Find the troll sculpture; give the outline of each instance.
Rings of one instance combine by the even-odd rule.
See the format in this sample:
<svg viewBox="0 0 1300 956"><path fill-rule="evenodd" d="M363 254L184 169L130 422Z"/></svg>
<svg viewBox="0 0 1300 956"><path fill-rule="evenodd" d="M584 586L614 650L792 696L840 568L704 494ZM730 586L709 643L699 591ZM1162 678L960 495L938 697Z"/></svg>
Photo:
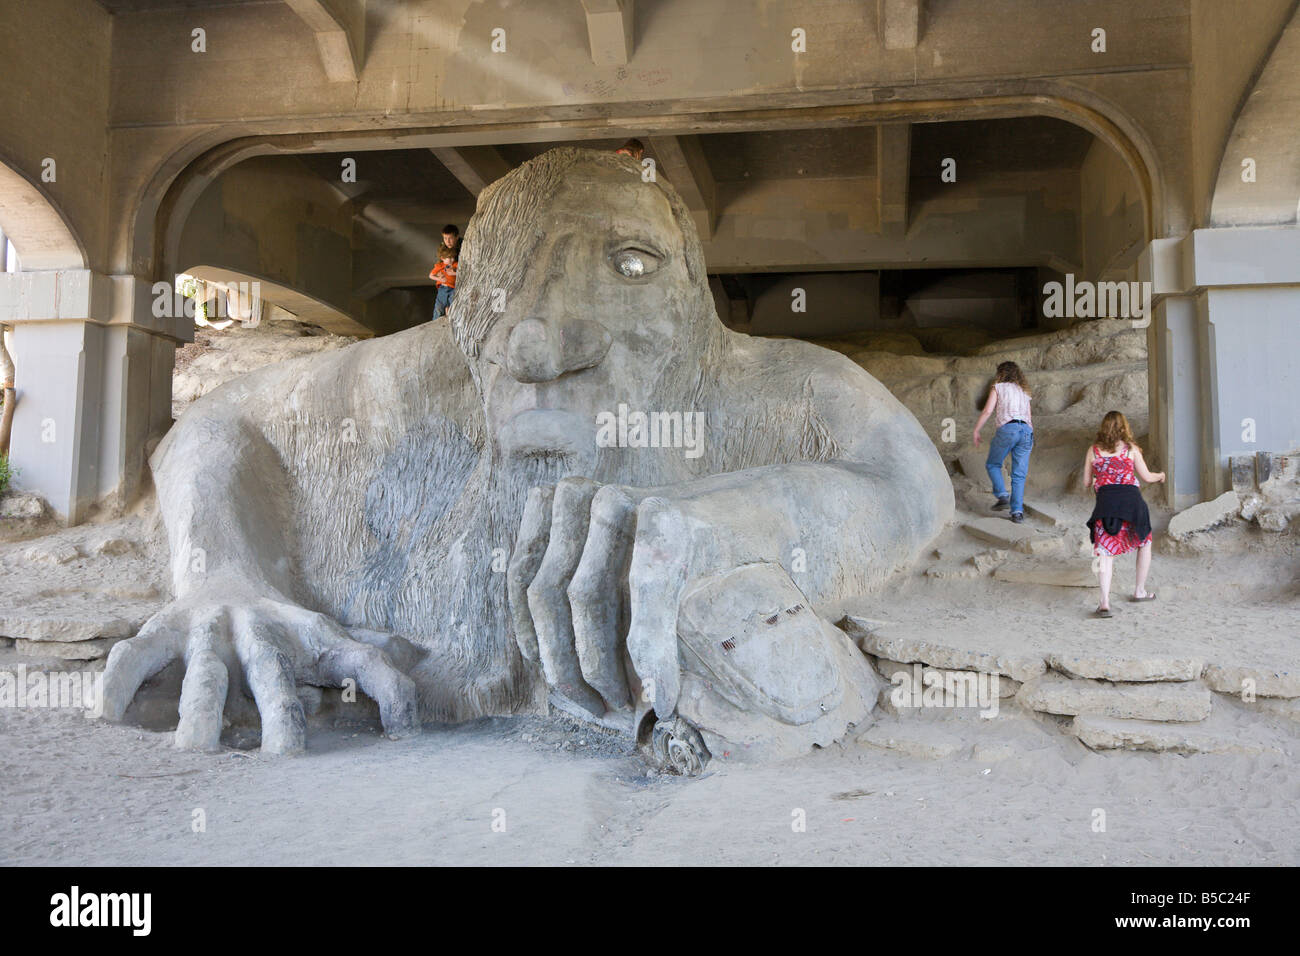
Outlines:
<svg viewBox="0 0 1300 956"><path fill-rule="evenodd" d="M484 189L467 231L457 298L446 319L332 352L268 366L197 400L158 447L151 461L170 544L175 599L109 654L105 714L120 719L141 683L177 659L184 665L176 741L180 747L216 748L227 707L253 699L266 752L292 752L305 747L306 721L296 687L354 684L376 701L388 736L415 734L423 722L542 711L550 704L636 736L660 762L693 773L714 753L737 757L787 754L830 742L869 719L879 685L861 653L829 621L845 598L871 590L914 559L953 514L953 490L936 450L912 415L866 372L841 355L800 341L751 338L719 323L691 215L668 183L643 181L640 166L627 156L557 147Z"/></svg>

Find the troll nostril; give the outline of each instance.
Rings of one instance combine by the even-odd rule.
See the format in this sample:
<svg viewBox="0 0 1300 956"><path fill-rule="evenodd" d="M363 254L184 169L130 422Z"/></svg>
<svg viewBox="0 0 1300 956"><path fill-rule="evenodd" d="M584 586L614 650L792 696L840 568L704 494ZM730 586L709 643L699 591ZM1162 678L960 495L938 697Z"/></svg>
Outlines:
<svg viewBox="0 0 1300 956"><path fill-rule="evenodd" d="M507 342L506 357L507 369L516 380L526 383L536 383L553 380L566 373L594 366L604 358L612 343L612 337L600 323L587 320L570 320L557 327L541 319L529 318L521 321L512 329Z"/></svg>

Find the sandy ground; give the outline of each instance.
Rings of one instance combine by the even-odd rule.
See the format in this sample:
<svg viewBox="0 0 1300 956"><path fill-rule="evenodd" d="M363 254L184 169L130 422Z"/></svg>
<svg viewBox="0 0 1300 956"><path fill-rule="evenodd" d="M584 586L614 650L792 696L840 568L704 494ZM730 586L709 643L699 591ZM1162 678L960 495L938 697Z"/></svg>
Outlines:
<svg viewBox="0 0 1300 956"><path fill-rule="evenodd" d="M492 720L461 727L429 729L417 739L394 744L361 727L314 731L309 755L281 760L236 752L206 756L174 751L166 735L99 723L70 713L5 711L0 718L1 862L12 865L239 865L613 864L1118 865L1186 864L1295 865L1300 861L1300 784L1290 759L1088 752L1083 746L1045 748L987 765L970 759L924 761L862 747L832 748L789 763L753 768L725 767L696 779L648 776L637 758L575 743L592 734L540 719ZM1093 831L1098 809L1105 811L1106 832ZM195 833L196 811L203 811L207 829Z"/></svg>
<svg viewBox="0 0 1300 956"><path fill-rule="evenodd" d="M414 741L385 740L363 706L349 712L327 706L313 721L307 755L291 758L262 757L254 736L227 735L232 747L214 756L175 751L165 728L174 721L174 688L162 681L130 718L149 727L105 724L70 711L0 709L0 863L49 864L817 864L1296 865L1300 860L1300 778L1293 758L1300 724L1280 717L1258 717L1292 752L1254 756L1204 756L1090 751L1067 733L1063 719L1006 708L996 721L948 720L945 726L965 739L959 752L939 760L909 756L851 741L781 764L753 767L715 763L698 779L653 774L625 742L561 717L487 720L456 727L429 727ZM1231 555L1156 556L1153 580L1165 595L1158 605L1126 606L1109 623L1088 619L1096 595L1083 589L1014 585L988 578L936 581L919 569L901 578L876 605L901 624L923 619L974 634L1013 630L1040 636L1062 627L1102 646L1137 638L1164 647L1232 639L1234 632L1294 652L1300 618L1294 541L1242 528L1220 533ZM953 531L945 543L945 562L985 547ZM0 653L0 666L12 669L21 659L12 647ZM1105 832L1093 829L1104 810ZM206 826L195 832L196 810Z"/></svg>

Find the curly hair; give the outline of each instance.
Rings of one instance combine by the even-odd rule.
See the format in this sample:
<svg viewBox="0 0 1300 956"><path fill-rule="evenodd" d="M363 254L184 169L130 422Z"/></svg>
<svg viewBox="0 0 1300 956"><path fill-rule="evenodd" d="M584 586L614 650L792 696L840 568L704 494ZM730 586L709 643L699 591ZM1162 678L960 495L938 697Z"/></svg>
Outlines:
<svg viewBox="0 0 1300 956"><path fill-rule="evenodd" d="M1139 450L1134 438L1130 425L1124 414L1116 410L1111 410L1105 416L1099 428L1096 438L1096 445L1104 451L1114 452L1122 441L1131 450Z"/></svg>
<svg viewBox="0 0 1300 956"><path fill-rule="evenodd" d="M1021 369L1015 362L1005 361L998 364L996 371L995 383L1011 383L1016 385L1028 395L1032 395L1032 391Z"/></svg>

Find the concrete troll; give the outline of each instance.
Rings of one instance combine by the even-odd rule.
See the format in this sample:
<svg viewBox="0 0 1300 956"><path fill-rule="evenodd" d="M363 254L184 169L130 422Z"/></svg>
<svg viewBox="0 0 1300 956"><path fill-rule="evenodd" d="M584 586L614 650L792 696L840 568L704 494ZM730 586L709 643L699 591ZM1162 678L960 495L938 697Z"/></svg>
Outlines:
<svg viewBox="0 0 1300 956"><path fill-rule="evenodd" d="M750 338L718 322L692 217L669 184L643 182L634 159L602 152L559 147L521 166L484 191L468 228L457 298L446 319L347 348L262 368L200 399L173 428L151 459L171 550L174 600L109 654L105 714L120 719L142 683L177 659L184 665L176 743L206 749L217 747L225 710L238 697L255 702L265 752L302 750L306 723L297 685L357 686L376 702L388 736L413 735L423 722L544 711L549 704L637 737L661 764L695 773L713 753L759 757L801 752L868 720L880 685L864 658L830 622L844 598L867 592L913 560L953 515L953 491L938 453L913 416L870 375L839 354L799 341Z"/></svg>

